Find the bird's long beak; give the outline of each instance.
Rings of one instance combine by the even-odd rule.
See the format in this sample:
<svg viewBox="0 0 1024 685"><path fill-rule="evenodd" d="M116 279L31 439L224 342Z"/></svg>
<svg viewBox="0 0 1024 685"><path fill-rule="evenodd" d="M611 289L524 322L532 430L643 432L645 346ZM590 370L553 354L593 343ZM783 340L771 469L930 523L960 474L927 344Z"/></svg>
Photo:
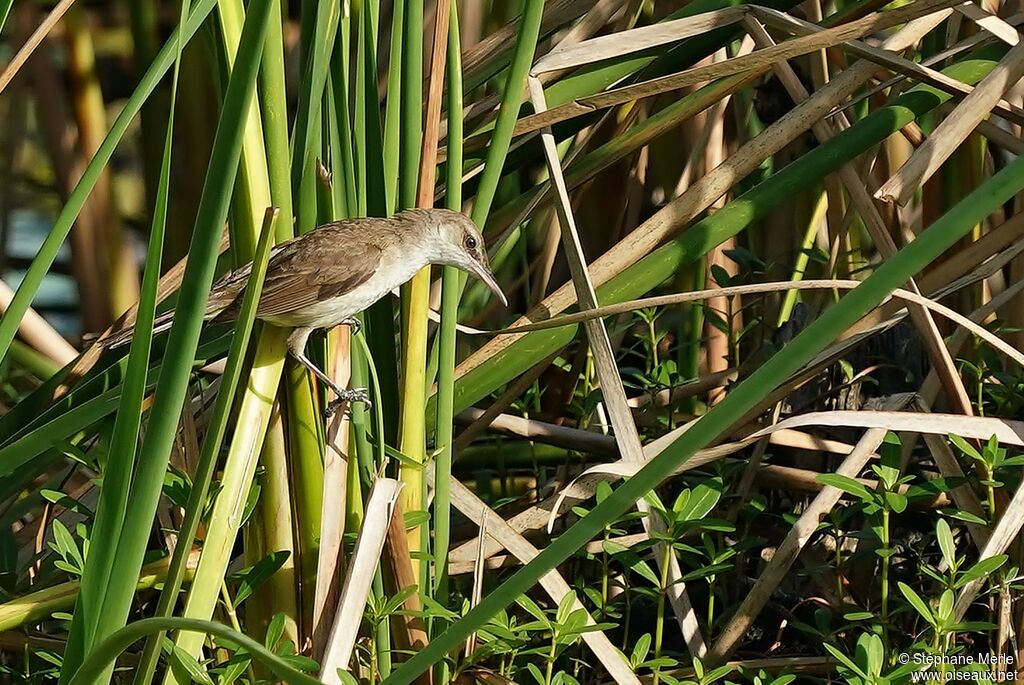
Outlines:
<svg viewBox="0 0 1024 685"><path fill-rule="evenodd" d="M488 286L488 287L500 300L504 306L508 307L508 301L493 275L488 264L483 264L474 261L473 266L473 273Z"/></svg>

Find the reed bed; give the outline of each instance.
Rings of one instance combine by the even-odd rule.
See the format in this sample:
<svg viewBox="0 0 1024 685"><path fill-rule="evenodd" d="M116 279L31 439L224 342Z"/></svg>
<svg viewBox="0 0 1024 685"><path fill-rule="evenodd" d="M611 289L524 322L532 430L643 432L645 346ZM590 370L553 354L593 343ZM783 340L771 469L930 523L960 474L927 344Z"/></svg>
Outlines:
<svg viewBox="0 0 1024 685"><path fill-rule="evenodd" d="M191 0L111 6L62 0L53 7L0 0L0 110L0 311L0 677L9 682L109 683L534 683L538 685L948 682L966 677L1020 681L1022 610L1024 234L1022 9L1014 2L827 0L367 1ZM360 325L314 334L306 353L340 385L366 389L371 400L324 418L332 395L287 353L287 331L256 319L260 289L274 245L345 217L385 217L415 207L461 210L480 227L509 308L455 267L428 269L360 314ZM237 322L205 325L202 317L216 276L253 262ZM96 339L112 329L132 329L131 345L107 350ZM75 295L56 305L45 293L70 282ZM153 333L156 317L174 308L170 332ZM21 230L39 235L27 257Z"/></svg>

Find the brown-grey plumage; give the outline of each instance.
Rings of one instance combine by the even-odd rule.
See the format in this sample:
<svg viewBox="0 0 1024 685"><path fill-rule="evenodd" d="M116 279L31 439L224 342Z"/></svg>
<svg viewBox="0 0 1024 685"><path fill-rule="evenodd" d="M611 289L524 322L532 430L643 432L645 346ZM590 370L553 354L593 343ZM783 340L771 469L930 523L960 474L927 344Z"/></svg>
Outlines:
<svg viewBox="0 0 1024 685"><path fill-rule="evenodd" d="M324 225L302 237L287 241L272 251L256 314L260 320L297 311L327 299L344 295L369 279L378 268L383 250L380 243L394 241L391 237L378 232L373 241L367 239L364 220L347 220ZM224 276L212 287L207 312L208 320L231 321L237 317L244 289L248 281L252 265L250 263ZM384 227L398 222L387 222Z"/></svg>
<svg viewBox="0 0 1024 685"><path fill-rule="evenodd" d="M273 324L295 329L289 339L289 351L342 398L352 398L352 392L340 389L304 356L304 346L312 330L331 327L346 322L430 264L452 265L473 274L485 282L504 303L505 298L491 273L482 237L472 220L458 212L441 209L417 209L404 211L390 218L362 218L332 222L272 248L256 314L257 318ZM206 321L225 322L236 319L251 269L251 262L225 275L212 286L204 317ZM129 329L113 332L99 341L106 347L115 347L129 341L132 333ZM159 316L153 330L159 331L170 327L173 312Z"/></svg>

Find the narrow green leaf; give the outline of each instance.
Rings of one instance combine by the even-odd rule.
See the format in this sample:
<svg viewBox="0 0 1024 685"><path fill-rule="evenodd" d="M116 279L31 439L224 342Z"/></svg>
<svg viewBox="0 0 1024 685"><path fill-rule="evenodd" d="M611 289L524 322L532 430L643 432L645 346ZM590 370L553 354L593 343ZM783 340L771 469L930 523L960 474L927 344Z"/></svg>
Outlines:
<svg viewBox="0 0 1024 685"><path fill-rule="evenodd" d="M901 581L898 581L898 586L901 592L920 615L932 626L936 626L936 620L929 606L911 587Z"/></svg>
<svg viewBox="0 0 1024 685"><path fill-rule="evenodd" d="M871 502L874 497L872 492L864 485L855 479L839 474L819 474L816 479L822 484L833 487L852 495L864 502Z"/></svg>
<svg viewBox="0 0 1024 685"><path fill-rule="evenodd" d="M147 458L140 461L125 514L125 524L116 546L112 576L138 577L160 496L164 476L187 389L216 264L217 247L227 215L240 155L245 116L252 98L271 6L270 0L255 0L249 5L234 68L229 80L194 231L190 258L186 265L176 312L164 355L148 426L141 450ZM135 588L129 583L111 583L101 606L85 607L90 612L81 618L82 625L97 625L96 639L108 635L126 623ZM88 648L87 634L81 629L73 632L69 641L68 672L73 672Z"/></svg>
<svg viewBox="0 0 1024 685"><path fill-rule="evenodd" d="M87 685L97 682L118 656L139 639L168 630L203 633L233 642L250 654L285 682L291 685L320 685L320 681L297 670L286 661L249 637L214 622L173 617L143 619L117 630L102 641L79 668L69 675L71 685Z"/></svg>
<svg viewBox="0 0 1024 685"><path fill-rule="evenodd" d="M986 577L1000 568L1008 561L1008 556L1004 554L990 557L979 561L964 572L957 581L957 587L977 579Z"/></svg>
<svg viewBox="0 0 1024 685"><path fill-rule="evenodd" d="M936 525L936 538L944 559L947 566L953 569L957 568L957 557L951 529L948 523L944 518L940 518Z"/></svg>

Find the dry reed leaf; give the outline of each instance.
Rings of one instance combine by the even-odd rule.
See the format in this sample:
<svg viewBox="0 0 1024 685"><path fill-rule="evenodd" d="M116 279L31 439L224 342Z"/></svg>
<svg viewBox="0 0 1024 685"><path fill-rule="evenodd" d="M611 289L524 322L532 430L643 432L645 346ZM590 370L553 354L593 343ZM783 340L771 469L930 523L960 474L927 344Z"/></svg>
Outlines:
<svg viewBox="0 0 1024 685"><path fill-rule="evenodd" d="M519 120L514 131L516 137L568 119L589 114L596 110L607 108L732 75L749 72L764 73L776 62L832 47L846 41L862 37L908 22L908 26L934 12L953 12L951 8L960 0L920 0L896 10L876 13L855 21L785 42L774 48L756 51L751 54L684 70L673 74L583 97ZM897 51L899 47L886 47Z"/></svg>
<svg viewBox="0 0 1024 685"><path fill-rule="evenodd" d="M573 428L508 414L497 414L490 424L492 430L508 435L538 442L567 448L593 455L614 457L618 456L614 438L595 431ZM846 455L852 447L840 441L826 439L799 431L785 429L772 433L769 438L772 444L797 449ZM461 422L476 421L485 414L484 409L470 408L455 418ZM752 426L736 431L736 436L745 436L758 430L759 426Z"/></svg>
<svg viewBox="0 0 1024 685"><path fill-rule="evenodd" d="M876 63L895 73L915 78L919 81L949 93L958 98L962 98L971 93L973 88L923 64L911 61L892 52L873 47L859 40L851 40L843 43L844 47L854 54ZM750 10L752 15L768 25L799 35L810 35L823 29L814 24L777 10L753 5ZM1016 123L1024 123L1024 109L1001 99L993 106L993 111Z"/></svg>
<svg viewBox="0 0 1024 685"><path fill-rule="evenodd" d="M1024 422L992 417L964 416L957 414L873 411L833 410L826 412L813 412L788 418L778 424L790 428L817 426L871 428L881 428L897 432L911 432L944 435L954 434L966 438L986 440L993 436L1001 443L1024 447ZM751 437L757 437L768 432L762 430Z"/></svg>
<svg viewBox="0 0 1024 685"><path fill-rule="evenodd" d="M675 475L735 452L763 437L782 429L792 429L812 426L851 427L942 435L954 434L966 438L986 440L995 435L1000 443L1024 446L1024 422L990 417L965 416L956 414L874 411L833 410L826 412L813 412L791 417L755 432L740 441L699 451L673 471ZM567 485L559 494L548 516L549 531L566 501L579 501L602 480L616 480L634 476L644 465L619 461L592 466ZM692 422L645 446L645 456L650 460L692 426Z"/></svg>
<svg viewBox="0 0 1024 685"><path fill-rule="evenodd" d="M618 18L627 21L629 17L637 17L637 0L624 3L619 0L598 0L576 24L570 28L561 36L548 54L558 51L568 50L573 46L589 39L597 33L603 30ZM544 71L540 77L541 83L548 83L558 78L564 73L560 70Z"/></svg>
<svg viewBox="0 0 1024 685"><path fill-rule="evenodd" d="M324 616L332 616L336 607L340 569L344 566L343 546L347 487L348 459L347 454L350 422L347 412L339 412L330 420L326 430L327 443L324 457L323 494L321 509L321 524L313 607L313 646L315 658L322 657L329 625ZM334 341L328 348L334 351L327 370L332 379L342 387L347 387L350 377L349 351L350 340L348 327L342 326L330 331L329 336Z"/></svg>
<svg viewBox="0 0 1024 685"><path fill-rule="evenodd" d="M19 324L18 333L28 345L56 363L63 366L73 361L79 355L74 347L43 318L33 308L29 307ZM14 292L4 281L0 280L0 314L6 312L14 296Z"/></svg>
<svg viewBox="0 0 1024 685"><path fill-rule="evenodd" d="M62 0L56 4L36 30L32 34L14 56L0 75L0 92L3 92L53 28L59 23L61 19L74 4L76 0Z"/></svg>
<svg viewBox="0 0 1024 685"><path fill-rule="evenodd" d="M1017 45L1020 41L1020 33L1006 21L995 15L972 3L964 3L956 7L957 11L994 36L1012 46Z"/></svg>
<svg viewBox="0 0 1024 685"><path fill-rule="evenodd" d="M602 395L608 410L619 450L626 460L642 461L642 446L626 397L616 360L606 328L599 317L588 318L584 325L602 389ZM589 274L553 135L550 128L545 128L541 135L549 176L556 198L555 204L562 235L563 253L569 266L572 280L581 309L585 311L599 307L593 284ZM542 113L546 108L543 87L537 79L531 76L527 81L534 110Z"/></svg>
<svg viewBox="0 0 1024 685"><path fill-rule="evenodd" d="M536 61L530 72L534 77L546 72L573 68L672 43L732 24L740 20L747 11L742 7L729 7L688 17L658 23L591 39L561 48L556 48Z"/></svg>
<svg viewBox="0 0 1024 685"><path fill-rule="evenodd" d="M965 38L957 43L934 54L919 63L923 66L930 67L950 60L984 44L991 42L992 38L986 32L978 32ZM907 79L902 74L893 78L886 80L858 95L842 106L840 111L844 111L854 108L862 102L886 91L892 90L891 96L899 89L899 85L905 83ZM1024 21L1024 13L1016 13L1003 20L1014 28Z"/></svg>
<svg viewBox="0 0 1024 685"><path fill-rule="evenodd" d="M634 476L645 464L630 463L619 461L596 465L586 470L574 479L558 493L548 511L544 512L549 533L564 507L592 497L598 482L610 482ZM674 470L673 475L681 474L738 452L761 439L792 427L787 420L757 431L738 441L699 450ZM661 437L645 446L645 460L652 459L694 424L695 420ZM536 509L539 514L545 503L541 503Z"/></svg>
<svg viewBox="0 0 1024 685"><path fill-rule="evenodd" d="M1012 86L1017 83L1024 74L1024 44L1019 44L1009 50L996 67L977 84L973 90L933 132L904 165L879 188L874 197L901 205L907 204L917 191L939 168L973 131L979 122L990 116L993 107Z"/></svg>
<svg viewBox="0 0 1024 685"><path fill-rule="evenodd" d="M617 446L624 460L637 463L644 462L642 444L630 410L609 336L602 319L594 317L584 323L590 350L593 357L604 401L613 429ZM550 181L556 200L555 205L562 237L563 254L568 264L580 307L584 312L599 307L595 290L590 277L552 131L546 126L540 133ZM704 655L706 647L696 615L687 595L677 555L673 549L666 555L666 543L659 542L655 550L656 565L669 582L669 600L690 653L698 658ZM534 111L543 112L547 108L542 85L535 76L530 76L527 83ZM643 521L645 530L663 532L664 524L657 517L647 516ZM649 513L647 502L638 504L642 512ZM669 569L661 568L667 562Z"/></svg>
<svg viewBox="0 0 1024 685"><path fill-rule="evenodd" d="M488 539L486 526L487 522L486 514L487 508L485 504L481 509L479 521L473 521L478 524L479 533L478 538L480 542L478 546L477 555L472 567L473 577L472 589L469 603L471 608L479 604L483 596L484 574L486 566L484 554L484 541ZM466 640L465 653L468 658L476 649L477 632L473 632ZM434 487L434 479L428 476L429 487Z"/></svg>
<svg viewBox="0 0 1024 685"><path fill-rule="evenodd" d="M485 331L460 326L462 333L477 335L512 335L582 322L598 317L611 316L641 309L702 300L715 296L726 296L792 290L833 289L850 290L859 286L861 281L833 279L813 279L802 281L769 282L671 294L629 301L595 308L587 311L523 325L518 325L496 331ZM939 314L971 332L1024 367L1024 353L1003 340L981 325L934 300L903 289L895 289L889 297L924 307Z"/></svg>
<svg viewBox="0 0 1024 685"><path fill-rule="evenodd" d="M946 348L943 338L927 308L919 304L913 303L908 306L909 315L918 331L932 365L937 370L947 394L959 412L969 415L973 414L972 404L952 358ZM886 259L896 254L898 250L887 225L873 201L853 164L849 163L841 166L837 173L850 198L852 205L860 216L882 258ZM809 95L803 84L789 65L784 62L773 67L795 103L805 101ZM746 24L755 40L761 45L774 45L773 41L755 17L749 17ZM829 120L824 119L812 125L812 131L822 145L837 134ZM907 289L919 297L921 292L912 277L907 283ZM844 128L849 125L841 113L836 120Z"/></svg>
<svg viewBox="0 0 1024 685"><path fill-rule="evenodd" d="M401 482L388 478L377 478L368 495L362 529L359 533L342 590L329 639L321 663L320 679L329 685L340 685L341 681L337 674L338 669L347 670L352 651L358 633L367 599L401 487Z"/></svg>
<svg viewBox="0 0 1024 685"><path fill-rule="evenodd" d="M520 20L517 18L491 33L485 38L462 52L462 59L464 79L473 80L477 78L477 73L487 67L489 63L503 53L511 52L520 29ZM540 33L545 34L584 15L593 5L592 0L549 0L544 8Z"/></svg>
<svg viewBox="0 0 1024 685"><path fill-rule="evenodd" d="M516 37L520 29L520 17L518 17L463 52L462 60L464 81L475 81L486 75L487 70L492 70L491 62L512 51ZM571 22L593 9L592 0L553 0L544 7L540 31L542 36ZM465 107L463 114L467 131L481 127L494 119L501 101L501 92L495 92L482 97ZM447 137L447 118L442 123L440 130L443 137ZM440 160L447 156L439 150Z"/></svg>
<svg viewBox="0 0 1024 685"><path fill-rule="evenodd" d="M898 313L891 318L847 336L829 347L807 364L801 372L766 396L743 420L750 421L791 392L794 388L837 360L865 340L882 332L902 320L906 313ZM591 497L598 482L617 477L598 475L576 478L569 489L513 517L510 522L518 531L536 529L548 524L551 509L558 503L563 507L566 500L574 503ZM1014 243L1011 247L997 258L990 259L966 275L938 290L934 296L943 297L982 278L1003 266L1017 254L1024 250L1024 243ZM755 440L748 436L747 440L718 446L699 451L680 468L680 473L716 460L740 450ZM645 446L645 455L656 454L689 427L685 425ZM468 543L452 551L452 558L462 558L465 549L473 543ZM801 283L789 283L792 288L817 282L805 281ZM688 297L688 293L666 296L671 299ZM702 300L707 291L695 294ZM972 266L959 264L959 271ZM646 298L645 302L658 301L657 298ZM985 316L976 312L977 321ZM776 425L775 430L779 432L783 428ZM967 329L957 329L965 335Z"/></svg>

